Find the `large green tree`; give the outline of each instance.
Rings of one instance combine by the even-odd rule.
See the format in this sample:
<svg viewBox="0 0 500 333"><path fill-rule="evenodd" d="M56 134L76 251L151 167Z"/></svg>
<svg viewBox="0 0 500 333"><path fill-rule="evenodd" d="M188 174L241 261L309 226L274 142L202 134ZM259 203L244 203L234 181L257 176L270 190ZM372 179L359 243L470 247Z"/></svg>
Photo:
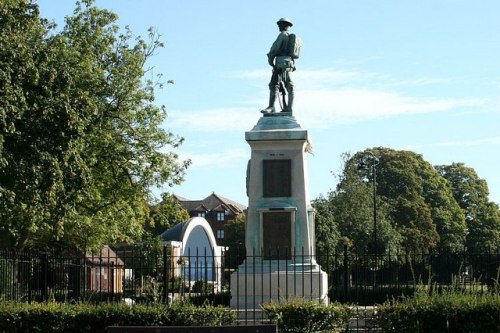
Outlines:
<svg viewBox="0 0 500 333"><path fill-rule="evenodd" d="M454 163L450 165L441 165L436 167L441 176L447 179L451 183L453 195L463 211L468 230L466 242L469 249L497 249L500 245L500 209L496 203L489 201L489 191L487 183L484 179L479 178L475 170L462 163Z"/></svg>
<svg viewBox="0 0 500 333"><path fill-rule="evenodd" d="M144 79L148 73L147 61L162 44L154 30L150 30L147 41L135 36L127 29L121 30L116 24L117 16L112 12L96 8L91 0L77 3L73 16L67 17L64 29L56 34L53 25L40 17L37 5L27 0L5 0L0 3L0 144L0 232L3 246L13 246L20 249L28 245L60 244L80 248L96 247L103 243L136 239L143 231L143 224L149 214L149 195L151 186L180 183L190 161L180 162L176 154L166 149L177 147L183 140L160 127L166 116L165 107L155 105L155 91L160 82Z"/></svg>
<svg viewBox="0 0 500 333"><path fill-rule="evenodd" d="M320 227L324 220L333 221L337 226L341 239L346 239L356 247L367 250L374 246L377 252L395 246L399 246L426 251L438 247L453 251L462 250L467 230L463 213L453 196L449 182L438 174L436 170L418 154L408 151L401 151L385 148L373 148L351 155L344 155L344 165L335 191L330 192L326 202L321 202L322 206L328 205L328 216L317 218ZM377 240L374 242L374 226L375 214L377 222ZM324 216L325 208L317 211Z"/></svg>
<svg viewBox="0 0 500 333"><path fill-rule="evenodd" d="M152 235L159 236L165 231L179 223L188 221L190 218L189 212L180 205L179 201L174 198L174 196L168 193L163 193L161 202L151 206L150 213L151 223L147 227L147 229Z"/></svg>
<svg viewBox="0 0 500 333"><path fill-rule="evenodd" d="M228 221L224 228L225 230L225 236L220 245L227 247L224 253L225 260L225 264L227 268L236 268L242 263L245 258L246 254L245 241L245 236L246 216L243 214L239 214L232 220ZM249 255L253 255L251 252Z"/></svg>
<svg viewBox="0 0 500 333"><path fill-rule="evenodd" d="M431 164L424 160L422 156L410 151L403 151L384 148L378 148L371 151L380 157L378 184L377 192L391 204L392 220L398 230L402 234L405 246L417 249L430 249L437 246L447 250L455 251L463 248L466 231L466 226L463 220L463 214L453 197L450 184L438 174Z"/></svg>
<svg viewBox="0 0 500 333"><path fill-rule="evenodd" d="M245 249L245 227L246 219L245 214L239 214L233 219L228 221L228 222L225 226L225 237L224 237L221 245L225 246L232 250L236 253L244 253Z"/></svg>
<svg viewBox="0 0 500 333"><path fill-rule="evenodd" d="M335 250L339 243L340 234L338 228L333 212L332 205L329 199L321 196L312 201L312 205L316 211L315 218L316 251L320 256L324 254L325 255L329 253L334 253Z"/></svg>
<svg viewBox="0 0 500 333"><path fill-rule="evenodd" d="M360 167L359 155L352 156L344 153L343 158L344 168L338 177L339 182L335 190L329 193L327 198L320 198L312 202L316 210L316 234L318 249L331 251L336 247L345 245L354 246L357 251L366 251L381 250L386 247L399 245L402 239L389 222L387 206L378 195L373 198L372 177L371 171ZM374 239L374 224L375 212L377 221L377 240ZM376 207L374 211L374 199Z"/></svg>

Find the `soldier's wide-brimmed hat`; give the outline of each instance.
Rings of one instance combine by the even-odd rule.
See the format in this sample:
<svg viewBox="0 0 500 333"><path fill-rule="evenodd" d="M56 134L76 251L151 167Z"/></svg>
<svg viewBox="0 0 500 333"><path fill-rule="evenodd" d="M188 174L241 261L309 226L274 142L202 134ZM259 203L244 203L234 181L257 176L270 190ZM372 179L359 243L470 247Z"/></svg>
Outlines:
<svg viewBox="0 0 500 333"><path fill-rule="evenodd" d="M285 23L289 25L289 26L293 26L293 24L289 18L281 18L276 22L277 24L284 23Z"/></svg>

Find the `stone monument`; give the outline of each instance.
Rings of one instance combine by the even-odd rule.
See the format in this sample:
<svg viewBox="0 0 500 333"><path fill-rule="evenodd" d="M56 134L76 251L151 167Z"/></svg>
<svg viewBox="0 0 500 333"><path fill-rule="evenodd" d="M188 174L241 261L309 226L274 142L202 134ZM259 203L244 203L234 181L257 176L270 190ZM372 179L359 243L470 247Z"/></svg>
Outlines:
<svg viewBox="0 0 500 333"><path fill-rule="evenodd" d="M310 204L306 154L312 150L307 130L301 128L292 114L291 108L285 109L281 112L265 111L254 127L245 133L245 138L251 148L251 157L247 169L247 193L249 201L246 219L245 240L247 258L231 276L231 307L236 308L256 309L261 303L299 298L327 302L327 294L328 288L327 275L315 261L315 233L314 210ZM291 22L287 19L279 19L278 24L285 22Z"/></svg>

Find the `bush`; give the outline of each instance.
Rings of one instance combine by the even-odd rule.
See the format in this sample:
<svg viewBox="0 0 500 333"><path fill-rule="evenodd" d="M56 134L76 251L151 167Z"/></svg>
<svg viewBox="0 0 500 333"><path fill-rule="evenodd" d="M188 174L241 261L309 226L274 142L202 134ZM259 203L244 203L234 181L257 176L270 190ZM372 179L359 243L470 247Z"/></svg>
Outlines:
<svg viewBox="0 0 500 333"><path fill-rule="evenodd" d="M338 332L346 329L350 318L353 312L350 308L345 305L336 303L329 305L320 304L316 301L294 300L280 303L268 303L261 306L264 312L266 313L270 320L276 322L280 332L318 332L328 330Z"/></svg>
<svg viewBox="0 0 500 333"><path fill-rule="evenodd" d="M191 291L195 293L206 293L204 294L213 293L214 291L214 287L213 283L206 281L202 280L198 280L193 284L192 289Z"/></svg>
<svg viewBox="0 0 500 333"><path fill-rule="evenodd" d="M231 295L229 291L225 291L220 293L196 294L191 294L188 296L189 302L195 305L203 305L207 304L215 306L224 306L229 307L230 303Z"/></svg>
<svg viewBox="0 0 500 333"><path fill-rule="evenodd" d="M415 294L416 288L412 285L399 287L395 286L391 286L379 285L374 288L365 286L351 286L346 290L341 287L330 288L329 295L330 300L344 303L346 302L355 304L361 306L380 304L395 298L411 297ZM344 294L347 290L347 295Z"/></svg>
<svg viewBox="0 0 500 333"><path fill-rule="evenodd" d="M218 306L204 305L200 307L187 302L177 302L168 308L170 313L170 320L169 325L174 326L222 326L229 325L235 322L236 318L236 313L224 307Z"/></svg>
<svg viewBox="0 0 500 333"><path fill-rule="evenodd" d="M391 302L387 302L378 308L376 322L383 332L396 332L400 333L411 332L441 333L446 332L463 333L467 332L494 333L498 332L500 317L500 295L489 293L475 293L455 291L447 291L440 293L431 292L422 292L413 297Z"/></svg>
<svg viewBox="0 0 500 333"><path fill-rule="evenodd" d="M111 303L94 305L90 304L77 304L37 303L33 304L21 303L0 303L0 332L6 333L23 332L29 333L34 332L54 333L59 332L69 333L100 332L104 333L107 326L117 325L136 326L219 326L232 324L237 316L223 307L204 306L198 307L184 302L182 303L175 303L170 307L160 304L147 305L141 304L130 306L123 303Z"/></svg>
<svg viewBox="0 0 500 333"><path fill-rule="evenodd" d="M170 278L167 282L167 288L168 292L189 292L190 288L187 281L182 277L173 277L175 278Z"/></svg>

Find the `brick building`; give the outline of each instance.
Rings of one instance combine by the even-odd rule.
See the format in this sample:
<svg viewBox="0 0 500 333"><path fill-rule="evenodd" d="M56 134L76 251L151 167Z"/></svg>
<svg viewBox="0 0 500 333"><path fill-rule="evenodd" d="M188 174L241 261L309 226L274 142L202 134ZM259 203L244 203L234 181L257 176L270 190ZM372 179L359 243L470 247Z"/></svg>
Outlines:
<svg viewBox="0 0 500 333"><path fill-rule="evenodd" d="M218 241L224 239L225 235L225 226L229 220L234 220L239 215L244 213L246 206L221 196L213 192L212 194L201 200L190 200L174 194L173 197L179 202L182 207L188 211L191 217L204 217L210 225Z"/></svg>

